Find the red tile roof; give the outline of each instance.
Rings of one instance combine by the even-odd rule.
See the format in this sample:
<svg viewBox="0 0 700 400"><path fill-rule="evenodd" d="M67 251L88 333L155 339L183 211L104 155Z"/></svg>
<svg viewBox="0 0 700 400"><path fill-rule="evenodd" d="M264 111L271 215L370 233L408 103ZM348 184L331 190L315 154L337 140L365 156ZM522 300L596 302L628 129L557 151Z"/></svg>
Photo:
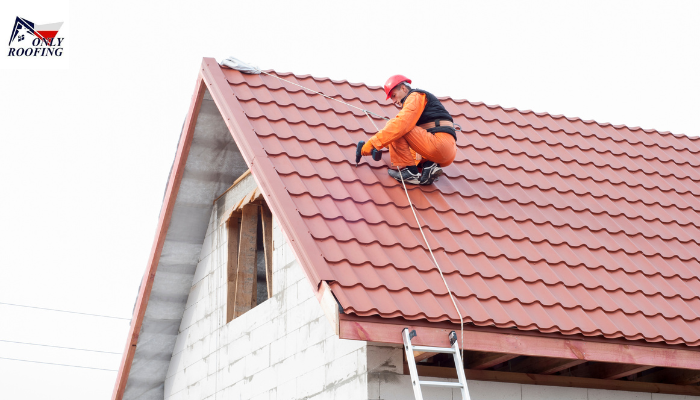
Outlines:
<svg viewBox="0 0 700 400"><path fill-rule="evenodd" d="M434 186L408 188L430 244L468 323L550 332L700 345L700 140L660 132L455 100L440 98L461 128L456 160ZM460 321L424 243L401 186L387 175L388 152L380 163L365 157L357 169L354 164L355 144L376 132L369 118L361 112L266 75L245 75L235 70L221 70L258 140L248 146L262 146L283 184L276 192L291 199L283 213L298 213L311 238L298 246L305 255L323 256L309 265L311 279L328 280L345 313L456 322ZM394 116L397 110L387 101L381 88L328 79L279 73L281 77L382 115Z"/></svg>

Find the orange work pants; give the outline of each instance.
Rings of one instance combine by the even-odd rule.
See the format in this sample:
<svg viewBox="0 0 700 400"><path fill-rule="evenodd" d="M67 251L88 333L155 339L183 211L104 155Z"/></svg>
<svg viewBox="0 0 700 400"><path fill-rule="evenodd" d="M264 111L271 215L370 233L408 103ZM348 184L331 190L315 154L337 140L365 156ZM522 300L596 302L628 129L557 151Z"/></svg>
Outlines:
<svg viewBox="0 0 700 400"><path fill-rule="evenodd" d="M415 153L417 153L425 160L433 161L443 167L447 166L453 162L456 155L456 142L453 136L445 132L430 133L426 130L416 125L414 128L401 137L388 144L391 162L393 166L404 167L412 165L417 165L420 160Z"/></svg>

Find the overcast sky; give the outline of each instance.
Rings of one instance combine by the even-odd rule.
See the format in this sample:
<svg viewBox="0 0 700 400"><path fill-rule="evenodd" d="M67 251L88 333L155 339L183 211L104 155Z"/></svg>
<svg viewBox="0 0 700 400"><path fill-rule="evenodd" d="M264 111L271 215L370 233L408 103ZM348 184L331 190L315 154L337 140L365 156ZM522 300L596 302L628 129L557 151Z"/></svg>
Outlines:
<svg viewBox="0 0 700 400"><path fill-rule="evenodd" d="M230 54L265 69L382 85L388 76L400 73L412 78L414 85L438 95L473 101L691 135L700 136L700 1L398 1L354 1L335 6L331 1L224 1L120 1L116 2L35 0L5 2L0 10L0 56L7 62L7 44L16 15L40 24L64 21L60 32L66 48L60 69L45 69L45 60L30 58L12 70L0 69L0 262L0 302L130 318L152 244L167 179L202 57L224 58ZM117 370L128 332L128 321L0 305L0 399L109 399L117 372L74 368L1 359L8 358ZM107 354L10 343L6 340L120 353Z"/></svg>

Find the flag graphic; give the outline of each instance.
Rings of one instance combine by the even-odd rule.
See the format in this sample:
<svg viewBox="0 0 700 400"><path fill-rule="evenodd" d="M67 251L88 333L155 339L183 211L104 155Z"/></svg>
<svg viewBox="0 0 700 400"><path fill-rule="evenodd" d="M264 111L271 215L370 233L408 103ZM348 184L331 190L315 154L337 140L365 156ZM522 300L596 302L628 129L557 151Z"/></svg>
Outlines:
<svg viewBox="0 0 700 400"><path fill-rule="evenodd" d="M9 44L10 46L15 39L19 42L25 40L27 35L31 35L41 39L45 39L50 40L55 38L63 23L64 22L60 22L40 25L36 25L32 22L17 16Z"/></svg>

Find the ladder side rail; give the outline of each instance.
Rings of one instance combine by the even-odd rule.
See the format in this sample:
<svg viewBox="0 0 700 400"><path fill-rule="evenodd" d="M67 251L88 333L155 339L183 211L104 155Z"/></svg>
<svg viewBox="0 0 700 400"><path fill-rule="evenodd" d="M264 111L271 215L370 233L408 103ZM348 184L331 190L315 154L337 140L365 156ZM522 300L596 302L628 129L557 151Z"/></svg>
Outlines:
<svg viewBox="0 0 700 400"><path fill-rule="evenodd" d="M404 343L404 347L406 354L406 358L409 369L412 384L415 398L415 400L423 400L421 388L420 386L421 382L420 382L414 357L413 352L413 348L408 328L403 328L402 335Z"/></svg>
<svg viewBox="0 0 700 400"><path fill-rule="evenodd" d="M464 365L461 357L461 353L458 341L456 337L456 334L453 330L452 334L454 334L454 342L452 343L452 347L456 370L459 382L461 384L461 388L462 400L471 400L468 388L464 370Z"/></svg>

